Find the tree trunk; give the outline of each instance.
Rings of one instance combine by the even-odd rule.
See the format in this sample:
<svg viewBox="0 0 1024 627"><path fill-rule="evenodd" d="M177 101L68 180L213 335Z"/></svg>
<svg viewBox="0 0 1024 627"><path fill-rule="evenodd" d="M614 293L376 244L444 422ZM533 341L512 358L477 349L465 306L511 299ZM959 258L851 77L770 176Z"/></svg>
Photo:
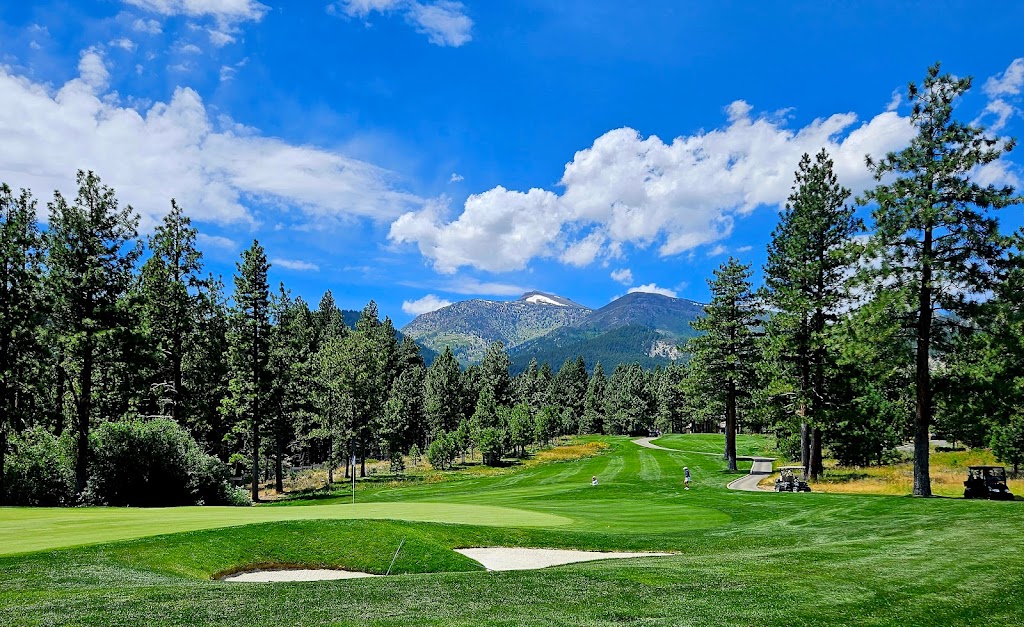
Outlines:
<svg viewBox="0 0 1024 627"><path fill-rule="evenodd" d="M57 380L56 383L56 394L54 411L55 415L54 434L59 437L63 434L65 426L64 424L65 410L66 377L62 363L63 359L62 354L58 354L56 369Z"/></svg>
<svg viewBox="0 0 1024 627"><path fill-rule="evenodd" d="M282 439L279 434L276 438L275 465L275 490L278 494L283 493L283 446Z"/></svg>
<svg viewBox="0 0 1024 627"><path fill-rule="evenodd" d="M260 436L259 432L260 414L260 383L258 349L254 346L255 351L253 363L254 395L253 402L252 425L252 471L251 497L253 502L259 502L259 458Z"/></svg>
<svg viewBox="0 0 1024 627"><path fill-rule="evenodd" d="M360 441L359 451L360 457L360 478L366 478L366 452Z"/></svg>
<svg viewBox="0 0 1024 627"><path fill-rule="evenodd" d="M822 434L820 427L814 427L811 434L810 467L810 477L815 480L820 479L823 472Z"/></svg>
<svg viewBox="0 0 1024 627"><path fill-rule="evenodd" d="M8 418L5 416L0 419L0 505L6 504L6 488L4 468L8 442L7 432L8 428L7 424Z"/></svg>
<svg viewBox="0 0 1024 627"><path fill-rule="evenodd" d="M729 380L728 384L726 406L726 444L725 451L729 471L737 471L736 448L736 430L737 426L736 415L736 397L735 382Z"/></svg>
<svg viewBox="0 0 1024 627"><path fill-rule="evenodd" d="M77 452L75 469L76 481L76 493L80 495L84 492L88 477L88 462L89 444L88 440L90 424L93 369L93 340L91 332L87 332L84 343L82 370L80 377L80 394L77 405Z"/></svg>
<svg viewBox="0 0 1024 627"><path fill-rule="evenodd" d="M800 429L800 438L801 464L806 474L810 469L810 428L807 422L802 419ZM804 411L802 407L800 412Z"/></svg>
<svg viewBox="0 0 1024 627"><path fill-rule="evenodd" d="M930 483L929 458L929 432L932 410L931 385L929 361L932 314L932 292L931 288L932 272L930 263L932 251L932 228L928 227L924 229L922 251L922 270L919 300L917 338L916 371L915 375L917 404L914 431L914 478L913 495L927 497L932 495Z"/></svg>

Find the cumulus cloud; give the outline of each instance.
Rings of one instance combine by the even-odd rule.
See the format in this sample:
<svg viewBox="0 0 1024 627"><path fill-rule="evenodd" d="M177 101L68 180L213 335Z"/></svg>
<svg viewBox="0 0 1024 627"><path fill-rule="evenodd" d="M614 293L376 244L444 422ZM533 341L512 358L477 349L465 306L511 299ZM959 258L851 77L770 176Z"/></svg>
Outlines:
<svg viewBox="0 0 1024 627"><path fill-rule="evenodd" d="M216 248L227 251L235 251L238 247L236 242L226 237L220 236L209 235L202 233L197 233L197 242L201 248L205 247Z"/></svg>
<svg viewBox="0 0 1024 627"><path fill-rule="evenodd" d="M211 17L226 23L231 23L245 21L260 21L270 8L254 0L121 0L126 4L160 15L166 16Z"/></svg>
<svg viewBox="0 0 1024 627"><path fill-rule="evenodd" d="M412 25L417 32L426 35L430 43L440 46L459 47L470 41L473 21L465 12L465 6L460 2L445 0L423 3L413 0L339 0L328 5L327 10L331 14L365 19L374 13L399 13Z"/></svg>
<svg viewBox="0 0 1024 627"><path fill-rule="evenodd" d="M274 258L270 260L271 266L276 266L295 271L319 271L319 266L313 263L301 260L294 260L282 258Z"/></svg>
<svg viewBox="0 0 1024 627"><path fill-rule="evenodd" d="M409 301L403 301L402 306L403 312L412 315L418 315L436 310L451 305L451 301L440 298L433 294L428 294L420 299Z"/></svg>
<svg viewBox="0 0 1024 627"><path fill-rule="evenodd" d="M92 169L116 190L122 202L129 203L142 215L144 229L161 219L173 197L197 219L223 223L256 222L252 207L263 204L296 210L299 217L319 224L356 216L389 221L422 204L420 198L394 189L394 174L375 166L334 152L272 138L208 112L200 96L190 88L177 88L168 102L158 102L141 111L122 103L116 93L107 92L109 77L101 52L90 48L81 54L78 77L55 89L0 68L0 134L5 138L0 157L0 180L44 194L54 189L73 195L75 170Z"/></svg>
<svg viewBox="0 0 1024 627"><path fill-rule="evenodd" d="M133 29L140 32L152 35L160 34L162 30L161 24L155 19L143 19L139 18L134 21L133 25Z"/></svg>
<svg viewBox="0 0 1024 627"><path fill-rule="evenodd" d="M126 37L122 37L111 41L109 43L110 46L119 48L129 52L133 52L137 47L135 43L130 39Z"/></svg>
<svg viewBox="0 0 1024 627"><path fill-rule="evenodd" d="M1021 90L1024 85L1024 58L1016 58L1001 75L990 77L986 82L983 88L984 93L990 98L983 111L973 123L985 123L991 132L998 133L1005 127L1010 118L1020 113L1019 109L1010 103L1018 101Z"/></svg>
<svg viewBox="0 0 1024 627"><path fill-rule="evenodd" d="M537 188L524 192L498 187L469 197L456 216L444 200L402 216L392 224L389 236L396 243L414 243L439 272L452 273L465 266L496 272L521 270L534 258L557 258L567 264L585 265L596 259L621 257L625 244L644 249L656 245L659 255L671 256L722 240L731 233L734 220L760 207L783 203L791 190L793 173L801 155L826 148L832 156L840 182L858 192L874 184L863 160L866 154L879 156L906 145L915 132L908 119L890 110L861 123L853 113L836 114L793 130L776 116L753 116L750 104L738 100L726 107L727 126L666 142L656 136L644 137L634 129L622 128L606 132L589 147L576 153L561 177L562 194Z"/></svg>
<svg viewBox="0 0 1024 627"><path fill-rule="evenodd" d="M633 275L631 269L627 268L611 271L611 278L615 281L624 285L630 285L633 281Z"/></svg>
<svg viewBox="0 0 1024 627"><path fill-rule="evenodd" d="M1018 58L1013 60L1006 70L1000 75L990 77L986 82L983 88L984 93L991 98L1009 95L1019 95L1024 84L1024 58Z"/></svg>
<svg viewBox="0 0 1024 627"><path fill-rule="evenodd" d="M653 283L633 287L628 289L626 293L635 293L637 292L658 294L673 298L677 298L677 292L670 289L660 287Z"/></svg>
<svg viewBox="0 0 1024 627"><path fill-rule="evenodd" d="M457 173L452 173L449 182L452 183L460 182L464 180L463 176Z"/></svg>

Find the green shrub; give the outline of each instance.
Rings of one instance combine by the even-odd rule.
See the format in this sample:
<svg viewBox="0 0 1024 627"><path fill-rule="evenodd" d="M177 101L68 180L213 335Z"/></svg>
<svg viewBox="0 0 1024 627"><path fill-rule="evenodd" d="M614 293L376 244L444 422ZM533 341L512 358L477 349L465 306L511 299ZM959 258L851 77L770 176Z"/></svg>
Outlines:
<svg viewBox="0 0 1024 627"><path fill-rule="evenodd" d="M41 427L35 427L12 437L9 443L10 447L4 463L4 503L12 505L51 506L67 505L73 501L74 489L73 462L66 453L67 447L62 447L59 439Z"/></svg>
<svg viewBox="0 0 1024 627"><path fill-rule="evenodd" d="M201 504L237 504L238 498L228 481L228 469L218 460L202 452L186 430L171 419L160 418L146 421L140 420L104 423L94 430L91 440L90 475L86 496L88 501L111 505L144 507Z"/></svg>

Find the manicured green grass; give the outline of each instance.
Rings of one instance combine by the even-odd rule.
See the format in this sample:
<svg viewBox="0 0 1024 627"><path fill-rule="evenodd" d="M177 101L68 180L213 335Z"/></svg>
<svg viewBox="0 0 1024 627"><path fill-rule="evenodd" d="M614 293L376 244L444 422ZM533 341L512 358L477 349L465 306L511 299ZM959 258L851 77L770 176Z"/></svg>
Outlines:
<svg viewBox="0 0 1024 627"><path fill-rule="evenodd" d="M720 436L669 436L655 442L678 452L641 449L623 438L608 438L612 448L599 457L548 464L466 481L365 489L357 497L391 507L426 504L442 512L454 505L504 507L490 518L462 525L404 520L290 520L177 533L70 549L40 551L0 557L0 624L410 624L585 625L630 622L647 624L926 625L1018 625L1024 622L1024 559L1024 503L852 495L741 493L723 489L735 474L723 473ZM537 571L490 573L450 549L468 546L521 546L666 551L674 556L576 564ZM210 581L215 574L258 564L309 565L384 572L401 540L406 540L391 577L345 581L280 584L245 584ZM261 506L245 512L326 512L351 506ZM567 524L513 525L522 512L556 516ZM759 454L767 443L757 438L742 438L739 454ZM681 490L682 465L694 472L693 490ZM19 541L0 530L0 546ZM0 512L1 522L23 509ZM597 474L601 483L590 487L590 476Z"/></svg>

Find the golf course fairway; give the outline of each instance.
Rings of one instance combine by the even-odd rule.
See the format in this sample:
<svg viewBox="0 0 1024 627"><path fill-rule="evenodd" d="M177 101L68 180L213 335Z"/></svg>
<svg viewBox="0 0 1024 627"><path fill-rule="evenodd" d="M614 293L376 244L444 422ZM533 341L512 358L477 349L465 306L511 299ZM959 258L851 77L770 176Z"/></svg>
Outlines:
<svg viewBox="0 0 1024 627"><path fill-rule="evenodd" d="M727 490L724 485L746 472L726 472L721 456L722 436L665 436L654 442L669 450L643 448L622 437L599 438L608 448L594 457L508 468L489 476L464 475L447 481L369 484L356 494L362 503L348 504L343 493L249 508L91 509L1 509L0 522L0 624L295 625L602 625L628 622L661 625L1024 625L1024 503L861 495L752 493ZM666 556L585 562L535 570L490 572L454 548L515 547L671 554ZM390 576L336 581L277 583L225 583L216 577L252 568L334 568ZM739 455L765 455L766 439L743 435L738 442ZM682 490L682 467L693 474L691 491Z"/></svg>

